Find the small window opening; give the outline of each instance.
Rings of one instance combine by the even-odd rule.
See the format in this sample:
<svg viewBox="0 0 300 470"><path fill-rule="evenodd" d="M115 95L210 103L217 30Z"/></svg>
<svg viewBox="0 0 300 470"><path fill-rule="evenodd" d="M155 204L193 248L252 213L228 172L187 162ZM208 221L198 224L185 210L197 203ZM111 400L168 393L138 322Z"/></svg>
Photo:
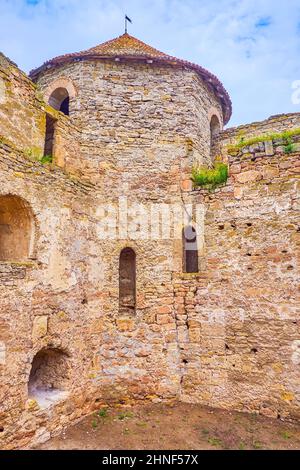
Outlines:
<svg viewBox="0 0 300 470"><path fill-rule="evenodd" d="M135 313L136 305L136 255L133 249L129 248L126 248L121 251L119 263L119 307L120 313L126 314L130 314Z"/></svg>
<svg viewBox="0 0 300 470"><path fill-rule="evenodd" d="M214 142L215 137L220 133L221 129L220 121L216 115L213 115L210 122L210 144L211 154L213 154L213 150Z"/></svg>
<svg viewBox="0 0 300 470"><path fill-rule="evenodd" d="M197 237L196 230L190 225L183 228L183 268L184 272L189 273L196 273L199 271L198 260L198 254Z"/></svg>
<svg viewBox="0 0 300 470"><path fill-rule="evenodd" d="M56 120L47 114L46 117L46 126L45 139L44 152L44 156L45 156L51 157L50 161L53 157L54 144L55 134L55 126Z"/></svg>
<svg viewBox="0 0 300 470"><path fill-rule="evenodd" d="M55 109L59 111L60 111L66 115L69 115L69 101L70 103L68 91L64 88L60 87L55 90L52 93L49 98L49 104Z"/></svg>

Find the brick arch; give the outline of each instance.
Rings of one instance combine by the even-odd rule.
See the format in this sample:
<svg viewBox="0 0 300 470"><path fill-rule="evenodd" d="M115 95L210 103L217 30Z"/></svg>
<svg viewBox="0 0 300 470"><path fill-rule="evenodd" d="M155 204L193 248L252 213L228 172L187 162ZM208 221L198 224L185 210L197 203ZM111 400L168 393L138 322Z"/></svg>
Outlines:
<svg viewBox="0 0 300 470"><path fill-rule="evenodd" d="M61 95L62 99L62 101L67 98L70 100L74 99L77 95L77 92L75 87L73 83L70 79L66 78L59 78L51 83L46 90L44 94L45 101L51 105L56 109L60 109L51 102L51 97L52 97L56 94Z"/></svg>
<svg viewBox="0 0 300 470"><path fill-rule="evenodd" d="M215 116L218 118L220 125L220 130L223 130L223 125L224 127L223 121L222 114L218 108L216 107L211 107L208 112L208 120L209 124L210 124L213 117Z"/></svg>

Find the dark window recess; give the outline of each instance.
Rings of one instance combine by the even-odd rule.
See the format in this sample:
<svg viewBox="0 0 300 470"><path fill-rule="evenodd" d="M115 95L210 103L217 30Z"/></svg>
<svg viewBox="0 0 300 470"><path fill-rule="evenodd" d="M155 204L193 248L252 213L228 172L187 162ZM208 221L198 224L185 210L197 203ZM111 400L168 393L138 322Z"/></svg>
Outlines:
<svg viewBox="0 0 300 470"><path fill-rule="evenodd" d="M191 226L188 226L183 229L183 270L188 273L195 273L199 271L198 258L198 254L197 237L195 229Z"/></svg>
<svg viewBox="0 0 300 470"><path fill-rule="evenodd" d="M60 106L60 111L64 113L65 115L69 115L69 97L66 97L62 102Z"/></svg>
<svg viewBox="0 0 300 470"><path fill-rule="evenodd" d="M49 155L53 156L54 138L55 130L55 126L56 120L51 117L52 116L46 115L46 126L45 141L44 152L44 156Z"/></svg>
<svg viewBox="0 0 300 470"><path fill-rule="evenodd" d="M66 115L69 115L69 96L68 92L65 88L61 88L61 87L54 90L49 98L49 102L50 106L59 111L60 111Z"/></svg>
<svg viewBox="0 0 300 470"><path fill-rule="evenodd" d="M119 265L119 307L120 313L126 314L135 313L136 303L136 256L134 251L130 248L126 248L121 251Z"/></svg>
<svg viewBox="0 0 300 470"><path fill-rule="evenodd" d="M211 154L213 151L214 141L216 136L220 133L221 129L221 126L218 118L214 115L215 116L212 116L210 123L210 142Z"/></svg>

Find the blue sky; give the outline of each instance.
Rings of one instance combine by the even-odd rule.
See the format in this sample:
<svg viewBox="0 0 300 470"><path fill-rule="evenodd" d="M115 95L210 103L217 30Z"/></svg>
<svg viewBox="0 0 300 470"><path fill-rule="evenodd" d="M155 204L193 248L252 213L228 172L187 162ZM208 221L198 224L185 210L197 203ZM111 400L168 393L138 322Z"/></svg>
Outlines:
<svg viewBox="0 0 300 470"><path fill-rule="evenodd" d="M165 52L200 64L218 76L230 93L233 103L233 117L228 125L236 125L264 119L274 114L290 112L300 112L300 105L292 103L292 83L300 78L300 0L190 0L4 0L0 0L0 50L14 61L26 72L48 59L61 54L86 49L123 33L123 19L125 12L132 18L133 24L129 26L129 33Z"/></svg>

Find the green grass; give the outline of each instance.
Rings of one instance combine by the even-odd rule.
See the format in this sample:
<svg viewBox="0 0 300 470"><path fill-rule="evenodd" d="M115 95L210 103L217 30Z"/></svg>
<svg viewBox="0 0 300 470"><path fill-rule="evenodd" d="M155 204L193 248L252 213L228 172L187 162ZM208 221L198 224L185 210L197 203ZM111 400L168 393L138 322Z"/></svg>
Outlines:
<svg viewBox="0 0 300 470"><path fill-rule="evenodd" d="M213 437L212 437L208 439L208 443L213 446L222 446L223 444L221 440L217 438Z"/></svg>
<svg viewBox="0 0 300 470"><path fill-rule="evenodd" d="M300 135L300 128L296 128L291 130L280 133L273 133L260 135L246 140L242 136L238 143L231 145L227 146L228 151L236 151L248 146L258 143L265 142L265 141L282 140L285 142L286 146L290 148L289 146L292 145L291 138L292 137ZM286 153L290 153L294 150L292 150Z"/></svg>
<svg viewBox="0 0 300 470"><path fill-rule="evenodd" d="M52 155L43 155L45 156L41 157L40 162L43 164L48 164L52 163L53 159Z"/></svg>
<svg viewBox="0 0 300 470"><path fill-rule="evenodd" d="M140 427L146 427L147 425L147 423L145 422L137 422L136 425Z"/></svg>
<svg viewBox="0 0 300 470"><path fill-rule="evenodd" d="M204 435L208 435L209 434L209 430L205 429L202 429L202 434Z"/></svg>
<svg viewBox="0 0 300 470"><path fill-rule="evenodd" d="M287 431L283 431L281 434L281 436L285 439L290 439L292 437L291 433Z"/></svg>
<svg viewBox="0 0 300 470"><path fill-rule="evenodd" d="M287 155L288 154L293 152L295 148L294 144L290 143L289 143L284 147L284 151Z"/></svg>
<svg viewBox="0 0 300 470"><path fill-rule="evenodd" d="M195 186L204 187L204 188L213 189L222 184L226 183L228 176L228 168L226 164L220 162L216 162L213 168L210 168L202 166L198 166L193 168L192 173L192 180Z"/></svg>
<svg viewBox="0 0 300 470"><path fill-rule="evenodd" d="M118 416L118 419L121 420L123 420L127 418L132 418L134 416L133 413L129 412L122 412L124 413L120 413Z"/></svg>
<svg viewBox="0 0 300 470"><path fill-rule="evenodd" d="M259 450L257 449L262 449L263 446L261 442L257 441L253 441L253 448Z"/></svg>
<svg viewBox="0 0 300 470"><path fill-rule="evenodd" d="M106 408L103 408L99 410L97 414L98 414L99 417L106 418L108 416L108 412Z"/></svg>

